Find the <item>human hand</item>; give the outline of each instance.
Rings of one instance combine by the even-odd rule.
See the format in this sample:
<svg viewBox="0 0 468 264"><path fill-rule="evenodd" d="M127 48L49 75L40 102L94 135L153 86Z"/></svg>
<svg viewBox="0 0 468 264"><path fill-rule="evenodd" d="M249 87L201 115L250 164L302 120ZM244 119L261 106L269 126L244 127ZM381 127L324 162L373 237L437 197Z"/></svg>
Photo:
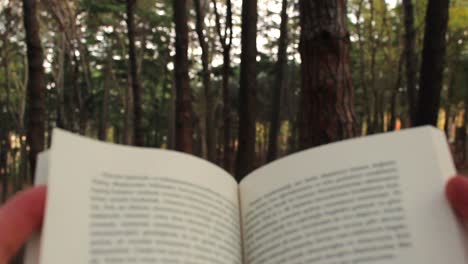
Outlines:
<svg viewBox="0 0 468 264"><path fill-rule="evenodd" d="M446 195L448 199L456 213L463 222L468 222L468 178L463 176L457 176L449 180L446 187Z"/></svg>
<svg viewBox="0 0 468 264"><path fill-rule="evenodd" d="M46 195L46 186L40 186L19 193L7 202L4 206L0 208L0 264L6 264L33 233L41 228L44 214Z"/></svg>

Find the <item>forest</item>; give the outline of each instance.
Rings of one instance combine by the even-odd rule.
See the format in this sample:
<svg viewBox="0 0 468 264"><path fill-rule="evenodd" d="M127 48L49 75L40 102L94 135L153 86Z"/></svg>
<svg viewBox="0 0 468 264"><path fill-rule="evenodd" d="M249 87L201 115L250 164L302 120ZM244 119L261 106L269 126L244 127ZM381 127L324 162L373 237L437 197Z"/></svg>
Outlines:
<svg viewBox="0 0 468 264"><path fill-rule="evenodd" d="M104 141L129 145L178 150L196 155L219 165L240 179L255 168L296 151L345 139L430 124L445 130L458 166L463 169L465 163L468 98L468 1L464 0L134 0L0 0L0 203L19 190L32 184L37 154L50 146L52 128L57 127Z"/></svg>

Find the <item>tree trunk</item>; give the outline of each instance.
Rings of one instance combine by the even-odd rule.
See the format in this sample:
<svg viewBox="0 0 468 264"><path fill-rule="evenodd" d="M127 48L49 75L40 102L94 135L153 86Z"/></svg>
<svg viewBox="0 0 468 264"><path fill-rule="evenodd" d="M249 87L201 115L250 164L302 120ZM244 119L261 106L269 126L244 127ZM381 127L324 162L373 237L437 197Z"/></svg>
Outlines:
<svg viewBox="0 0 468 264"><path fill-rule="evenodd" d="M231 124L232 120L231 115L231 106L229 88L229 83L231 68L231 48L223 50L223 71L222 76L223 102L223 133L224 131L223 140L224 149L223 152L223 162L224 168L230 172L232 170L233 156L233 148L231 145Z"/></svg>
<svg viewBox="0 0 468 264"><path fill-rule="evenodd" d="M217 0L212 0L215 14L216 27L220 43L223 48L223 63L222 80L223 102L223 127L224 131L223 140L223 163L224 167L227 171L231 171L232 163L232 152L233 152L231 144L231 111L230 104L229 83L231 68L231 51L233 35L232 10L232 5L231 0L226 0L226 22L224 30L224 36L222 33L220 17L217 7Z"/></svg>
<svg viewBox="0 0 468 264"><path fill-rule="evenodd" d="M213 93L211 90L211 76L209 48L205 36L204 28L205 12L202 8L200 0L194 0L195 11L196 15L196 30L199 42L202 52L201 58L202 60L202 76L204 89L205 101L204 113L205 130L206 134L204 136L206 142L207 154L208 160L214 163L216 160L216 148L215 125L214 117L215 111L213 111L214 104L213 101Z"/></svg>
<svg viewBox="0 0 468 264"><path fill-rule="evenodd" d="M299 127L300 139L300 148L303 149L356 136L353 89L349 65L349 34L346 27L346 9L344 0L318 1L300 0L301 45L300 50L302 61L302 92Z"/></svg>
<svg viewBox="0 0 468 264"><path fill-rule="evenodd" d="M57 127L61 128L66 129L68 128L67 124L68 124L65 113L65 60L66 48L65 41L66 43L65 35L62 31L59 36L59 44L60 48L59 48L57 60L58 64L57 68L56 81L57 104L56 108L57 114L56 118L57 122Z"/></svg>
<svg viewBox="0 0 468 264"><path fill-rule="evenodd" d="M105 66L104 75L105 73L103 84L103 97L101 106L100 117L99 127L98 134L98 139L104 141L108 140L107 139L108 118L109 112L109 96L111 83L112 69L112 51L109 49L107 61Z"/></svg>
<svg viewBox="0 0 468 264"><path fill-rule="evenodd" d="M363 37L361 18L362 11L364 0L360 0L356 14L357 26L356 24L357 30L359 49L359 61L360 65L359 70L359 74L364 95L364 107L365 105L364 118L363 123L366 123L368 130L372 121L372 116L371 118L372 111L371 102L371 98L365 73L365 67L366 65L364 53L365 51ZM367 134L370 131L366 131Z"/></svg>
<svg viewBox="0 0 468 264"><path fill-rule="evenodd" d="M73 55L75 62L75 70L76 82L75 86L79 108L79 122L78 127L80 135L85 135L87 128L89 116L90 114L88 110L88 104L89 96L88 83L90 86L90 81L85 81L86 86L81 86L79 83L79 78L80 72L79 68L80 62L76 56L77 55ZM84 80L87 80L86 73L83 73ZM83 65L86 63L82 63Z"/></svg>
<svg viewBox="0 0 468 264"><path fill-rule="evenodd" d="M451 109L452 103L454 99L454 91L458 68L459 66L462 49L464 45L457 45L454 51L453 58L449 63L449 76L447 88L447 97L445 122L444 126L444 130L447 136L449 136L450 125L452 121L452 116L451 118L452 113ZM449 36L449 41L458 41Z"/></svg>
<svg viewBox="0 0 468 264"><path fill-rule="evenodd" d="M464 162L464 165L467 160L467 144L466 140L467 136L466 134L468 122L468 86L465 87L464 105L465 111L464 109L463 127L465 135L464 136L461 144L463 144L463 164ZM468 77L465 73L465 81L468 81ZM465 71L466 72L467 72L468 68L467 66L464 67Z"/></svg>
<svg viewBox="0 0 468 264"><path fill-rule="evenodd" d="M175 74L176 96L176 133L175 146L176 150L192 153L193 149L193 137L191 95L188 71L188 31L187 4L186 0L174 0L174 11L175 33L176 36L175 45L176 50L174 68Z"/></svg>
<svg viewBox="0 0 468 264"><path fill-rule="evenodd" d="M124 88L125 90L123 96L124 109L125 107L124 116L123 141L124 144L129 145L133 145L133 141L134 139L133 134L134 130L132 129L133 127L133 117L134 111L132 111L133 107L133 98L131 82L131 75L129 72L127 75L127 83Z"/></svg>
<svg viewBox="0 0 468 264"><path fill-rule="evenodd" d="M3 35L3 57L2 62L3 60L4 71L5 77L4 75L6 101L5 102L5 108L9 119L11 119L14 123L18 124L18 121L14 113L11 108L11 92L10 69L10 37L9 33L12 31L11 26L12 14L12 10L11 6L8 6L12 3L8 1L7 7L6 5L4 13L5 19L5 31Z"/></svg>
<svg viewBox="0 0 468 264"><path fill-rule="evenodd" d="M28 104L29 108L28 112L29 116L28 131L28 141L30 148L30 157L29 155L31 173L33 174L36 166L37 156L39 152L43 151L44 147L45 123L44 125L45 113L45 91L44 80L43 57L42 45L39 36L39 26L36 15L36 0L23 0L24 24L26 36L26 40L28 60L29 76L27 87L28 93Z"/></svg>
<svg viewBox="0 0 468 264"><path fill-rule="evenodd" d="M256 60L257 52L256 42L257 32L257 0L242 0L242 43L241 64L240 81L239 104L239 145L236 163L236 176L239 181L246 175L254 169L255 163L256 109L257 64Z"/></svg>
<svg viewBox="0 0 468 264"><path fill-rule="evenodd" d="M2 133L0 133L0 170L1 188L2 192L0 198L0 203L4 201L8 198L8 191L9 183L7 165L7 156L9 148L10 148L7 130L5 127L2 127Z"/></svg>
<svg viewBox="0 0 468 264"><path fill-rule="evenodd" d="M440 102L440 97L442 85L446 48L446 35L448 23L449 4L449 0L429 0L427 10L423 52L422 59L422 65L420 77L420 85L417 119L415 125L437 125L437 121Z"/></svg>
<svg viewBox="0 0 468 264"><path fill-rule="evenodd" d="M416 69L415 42L414 15L414 10L412 0L403 0L404 15L405 31L405 51L406 73L407 88L408 100L408 104L411 121L415 122L416 118L417 108L416 74Z"/></svg>
<svg viewBox="0 0 468 264"><path fill-rule="evenodd" d="M175 137L176 131L176 104L177 92L174 78L172 81L171 88L171 95L169 104L168 125L168 148L171 149L175 149L175 145L176 135Z"/></svg>
<svg viewBox="0 0 468 264"><path fill-rule="evenodd" d="M378 109L379 105L378 100L379 102L379 94L376 85L376 64L377 48L376 39L374 39L376 21L375 23L375 9L374 0L369 0L370 13L369 24L369 32L368 36L370 44L370 51L371 55L370 64L370 72L371 76L370 81L371 90L373 94L373 103L372 112L373 116L370 123L368 127L368 134L379 133L379 124L378 126L379 120Z"/></svg>
<svg viewBox="0 0 468 264"><path fill-rule="evenodd" d="M281 118L281 92L284 90L287 83L286 78L286 73L288 60L287 56L288 38L288 15L287 11L288 5L288 0L283 0L282 3L280 35L278 46L278 56L276 68L276 81L274 85L272 109L272 115L270 124L268 144L268 148L267 161L269 162L273 161L277 158L278 150L278 140Z"/></svg>
<svg viewBox="0 0 468 264"><path fill-rule="evenodd" d="M133 96L133 130L134 144L137 146L144 146L144 139L142 123L142 107L141 90L141 86L139 78L136 54L135 41L135 21L134 23L135 16L136 0L127 0L127 27L128 31L129 53L129 66L131 74L131 80Z"/></svg>
<svg viewBox="0 0 468 264"><path fill-rule="evenodd" d="M398 62L397 78L396 81L394 89L392 90L391 97L391 104L390 109L391 117L388 125L386 130L391 131L395 130L396 118L397 114L396 112L398 96L398 92L401 86L402 80L402 71L404 58L404 54L402 53Z"/></svg>

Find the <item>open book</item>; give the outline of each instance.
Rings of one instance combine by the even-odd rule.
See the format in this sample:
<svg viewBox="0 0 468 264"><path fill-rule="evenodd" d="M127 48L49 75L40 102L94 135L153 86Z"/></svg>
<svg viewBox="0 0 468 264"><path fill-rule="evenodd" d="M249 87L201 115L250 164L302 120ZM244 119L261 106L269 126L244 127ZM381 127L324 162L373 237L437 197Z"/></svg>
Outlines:
<svg viewBox="0 0 468 264"><path fill-rule="evenodd" d="M457 264L468 263L465 238L444 196L445 181L455 172L444 134L429 126L336 143L293 154L254 171L239 184L227 173L218 167L194 156L171 151L120 146L94 141L59 130L54 130L51 150L40 158L38 174L48 177L48 197L39 264L171 263L210 264L254 264L267 263L308 264L415 263L438 264L444 263ZM31 253L26 261L37 262Z"/></svg>

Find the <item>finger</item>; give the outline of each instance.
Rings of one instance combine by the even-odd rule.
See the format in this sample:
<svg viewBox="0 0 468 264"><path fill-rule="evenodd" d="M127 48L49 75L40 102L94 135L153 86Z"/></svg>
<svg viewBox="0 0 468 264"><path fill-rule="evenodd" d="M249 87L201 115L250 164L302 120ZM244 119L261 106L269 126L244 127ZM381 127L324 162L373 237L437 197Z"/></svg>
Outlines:
<svg viewBox="0 0 468 264"><path fill-rule="evenodd" d="M42 224L44 213L46 194L46 186L41 186L27 190L16 195L3 206L0 210L0 264L6 263L17 251L33 232L39 229Z"/></svg>
<svg viewBox="0 0 468 264"><path fill-rule="evenodd" d="M451 179L450 179L446 187L446 194L448 199L458 216L463 220L468 220L468 178L461 176L457 176Z"/></svg>

